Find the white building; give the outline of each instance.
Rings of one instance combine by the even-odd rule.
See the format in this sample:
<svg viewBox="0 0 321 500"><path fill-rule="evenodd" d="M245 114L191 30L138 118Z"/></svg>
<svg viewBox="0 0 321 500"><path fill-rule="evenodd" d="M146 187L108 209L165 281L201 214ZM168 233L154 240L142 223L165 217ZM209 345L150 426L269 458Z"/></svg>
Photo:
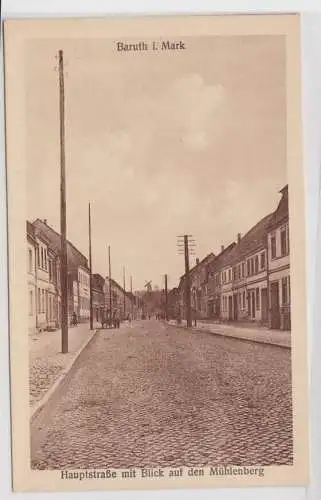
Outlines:
<svg viewBox="0 0 321 500"><path fill-rule="evenodd" d="M37 265L36 261L37 249L37 243L34 228L31 223L27 221L26 225L27 233L27 271L28 293L28 328L29 332L33 332L36 330L37 322L37 311L36 307L37 289Z"/></svg>
<svg viewBox="0 0 321 500"><path fill-rule="evenodd" d="M51 290L49 279L49 270L48 247L49 245L43 234L42 235L37 229L35 232L37 244L36 253L36 258L37 276L36 274L37 292L36 304L37 310L37 329L41 331L48 329L48 295Z"/></svg>
<svg viewBox="0 0 321 500"><path fill-rule="evenodd" d="M286 186L279 192L283 195L276 210L274 213L268 228L268 256L269 298L270 302L269 313L269 328L286 330L291 329L291 304L290 281L289 232L288 197L288 186Z"/></svg>
<svg viewBox="0 0 321 500"><path fill-rule="evenodd" d="M82 320L88 320L90 316L90 274L89 269L85 267L80 265L78 268L78 295L77 299L78 305L78 317Z"/></svg>

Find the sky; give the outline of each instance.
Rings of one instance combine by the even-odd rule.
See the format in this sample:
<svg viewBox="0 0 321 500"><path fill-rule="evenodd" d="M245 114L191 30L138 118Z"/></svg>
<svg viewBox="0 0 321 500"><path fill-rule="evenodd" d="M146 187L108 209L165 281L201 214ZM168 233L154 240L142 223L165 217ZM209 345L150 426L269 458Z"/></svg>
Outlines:
<svg viewBox="0 0 321 500"><path fill-rule="evenodd" d="M195 257L204 258L209 252L218 253L222 244L226 246L237 238L237 233L245 234L260 219L275 209L280 197L279 191L286 183L286 122L285 49L283 36L213 36L184 39L186 50L174 52L116 52L113 39L81 40L35 40L27 43L25 58L27 85L26 103L27 137L27 169L28 175L27 218L32 221L37 218L47 219L49 225L59 231L60 220L59 175L59 92L56 54L60 48L64 51L65 78L67 216L67 238L88 257L88 203L91 202L93 272L108 275L107 245L111 246L112 277L121 283L125 265L127 286L132 275L134 289L142 289L147 280L163 288L163 276L167 272L169 288L175 287L184 271L183 256L177 252L177 236L186 233L194 235L196 243Z"/></svg>

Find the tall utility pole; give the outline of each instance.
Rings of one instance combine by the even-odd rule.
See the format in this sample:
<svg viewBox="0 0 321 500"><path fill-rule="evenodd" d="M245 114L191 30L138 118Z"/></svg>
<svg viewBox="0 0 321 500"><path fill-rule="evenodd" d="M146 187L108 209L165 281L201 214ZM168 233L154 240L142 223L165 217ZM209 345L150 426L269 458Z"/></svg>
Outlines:
<svg viewBox="0 0 321 500"><path fill-rule="evenodd" d="M191 310L190 278L189 269L189 253L188 236L184 234L184 245L185 267L185 272L186 282L185 291L186 299L185 297L186 309L187 307L186 313L187 327L191 327L192 325Z"/></svg>
<svg viewBox="0 0 321 500"><path fill-rule="evenodd" d="M91 206L89 202L88 211L88 215L89 221L88 219L89 239L89 261L90 281L90 330L93 330L93 307L92 278L92 251L91 230Z"/></svg>
<svg viewBox="0 0 321 500"><path fill-rule="evenodd" d="M168 276L169 275L165 274L165 290L164 288L165 295L164 299L165 311L165 320L168 321Z"/></svg>
<svg viewBox="0 0 321 500"><path fill-rule="evenodd" d="M108 246L108 256L109 274L109 303L110 317L112 317L112 297L111 280L111 257L110 246Z"/></svg>
<svg viewBox="0 0 321 500"><path fill-rule="evenodd" d="M59 101L60 123L60 218L61 240L61 339L62 353L68 353L68 264L67 260L66 211L66 190L65 167L65 106L64 83L64 74L63 51L59 50L58 59L59 57Z"/></svg>
<svg viewBox="0 0 321 500"><path fill-rule="evenodd" d="M125 321L126 315L126 290L125 273L125 267L123 267L123 282L124 298L123 309L124 319Z"/></svg>
<svg viewBox="0 0 321 500"><path fill-rule="evenodd" d="M132 276L130 276L130 283L131 299L131 319L133 319L133 291L132 280Z"/></svg>
<svg viewBox="0 0 321 500"><path fill-rule="evenodd" d="M190 277L189 260L189 256L194 254L195 240L191 240L192 236L187 234L178 237L178 245L180 254L184 254L185 266L185 275L184 302L186 315L187 327L192 327L191 300L191 286Z"/></svg>

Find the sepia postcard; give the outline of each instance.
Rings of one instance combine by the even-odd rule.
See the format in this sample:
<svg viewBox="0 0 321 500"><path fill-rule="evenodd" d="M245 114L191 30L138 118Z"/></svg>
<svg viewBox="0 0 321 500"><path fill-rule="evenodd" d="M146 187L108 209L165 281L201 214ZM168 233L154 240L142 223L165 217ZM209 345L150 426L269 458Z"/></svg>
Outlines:
<svg viewBox="0 0 321 500"><path fill-rule="evenodd" d="M305 485L309 481L307 329L306 309L304 175L302 151L300 67L300 15L187 16L42 20L9 20L5 22L5 91L8 213L13 490L18 491L43 491L186 488L276 485Z"/></svg>

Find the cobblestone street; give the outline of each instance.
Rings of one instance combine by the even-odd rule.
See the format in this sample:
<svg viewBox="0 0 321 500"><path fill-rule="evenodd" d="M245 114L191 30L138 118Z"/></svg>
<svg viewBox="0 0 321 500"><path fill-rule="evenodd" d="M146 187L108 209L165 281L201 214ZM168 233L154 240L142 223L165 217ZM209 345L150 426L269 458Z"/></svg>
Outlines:
<svg viewBox="0 0 321 500"><path fill-rule="evenodd" d="M31 425L31 467L39 469L93 468L112 467L116 468L169 466L242 465L283 465L292 463L291 349L222 337L175 328L153 320L121 325L120 330L101 330L83 352L75 369L56 400L51 403L44 415L39 415Z"/></svg>

